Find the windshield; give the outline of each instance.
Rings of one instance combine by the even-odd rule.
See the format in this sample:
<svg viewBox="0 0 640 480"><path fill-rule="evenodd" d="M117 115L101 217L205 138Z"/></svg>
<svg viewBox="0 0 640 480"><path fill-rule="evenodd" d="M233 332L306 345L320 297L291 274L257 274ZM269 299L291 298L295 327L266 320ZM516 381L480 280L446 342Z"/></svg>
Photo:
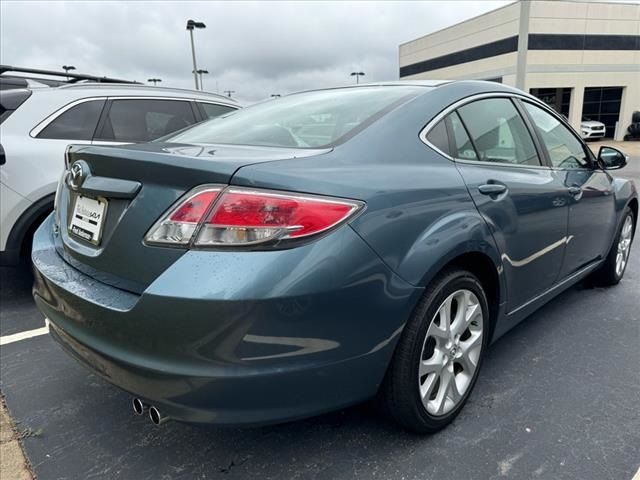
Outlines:
<svg viewBox="0 0 640 480"><path fill-rule="evenodd" d="M407 86L378 86L374 87L346 88L301 93L262 103L204 122L172 136L166 137L162 141L180 143L217 143L285 147L314 148L330 146L354 135L395 106L426 91L425 87Z"/></svg>

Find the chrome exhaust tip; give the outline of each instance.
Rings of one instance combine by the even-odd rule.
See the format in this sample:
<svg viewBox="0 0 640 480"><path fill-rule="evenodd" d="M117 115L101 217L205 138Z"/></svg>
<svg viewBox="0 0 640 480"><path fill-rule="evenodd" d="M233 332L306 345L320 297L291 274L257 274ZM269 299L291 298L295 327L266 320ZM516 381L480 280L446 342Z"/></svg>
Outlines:
<svg viewBox="0 0 640 480"><path fill-rule="evenodd" d="M132 403L134 414L139 416L144 415L145 411L150 407L140 399L138 398L133 398Z"/></svg>
<svg viewBox="0 0 640 480"><path fill-rule="evenodd" d="M160 412L155 406L151 406L149 409L149 417L153 424L157 426L158 426L164 423L169 420L169 417L165 416L163 416Z"/></svg>

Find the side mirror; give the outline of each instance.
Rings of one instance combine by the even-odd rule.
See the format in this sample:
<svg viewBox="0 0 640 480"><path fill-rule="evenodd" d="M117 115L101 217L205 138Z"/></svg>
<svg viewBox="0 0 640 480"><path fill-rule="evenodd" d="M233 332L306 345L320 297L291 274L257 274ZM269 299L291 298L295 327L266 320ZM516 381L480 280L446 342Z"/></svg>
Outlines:
<svg viewBox="0 0 640 480"><path fill-rule="evenodd" d="M615 148L606 146L601 146L598 155L598 161L604 170L615 170L623 168L627 165L627 155Z"/></svg>

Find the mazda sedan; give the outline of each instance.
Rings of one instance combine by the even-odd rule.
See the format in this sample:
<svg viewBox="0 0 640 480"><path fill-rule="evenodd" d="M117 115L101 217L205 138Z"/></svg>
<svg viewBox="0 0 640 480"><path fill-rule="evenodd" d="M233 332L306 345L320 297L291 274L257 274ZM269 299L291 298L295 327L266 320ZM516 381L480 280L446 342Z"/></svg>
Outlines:
<svg viewBox="0 0 640 480"><path fill-rule="evenodd" d="M625 271L638 216L638 195L633 183L608 174L628 161L621 152L604 146L596 157L560 116L530 95L496 83L464 81L366 85L299 93L237 111L152 143L134 146L76 146L67 153L67 169L58 187L55 212L41 225L34 238L35 301L50 322L52 336L82 364L132 395L135 413L147 413L156 425L168 420L235 425L275 423L322 413L376 397L402 426L420 432L434 432L451 422L470 396L489 344L553 297L587 276L600 285L617 285Z"/></svg>

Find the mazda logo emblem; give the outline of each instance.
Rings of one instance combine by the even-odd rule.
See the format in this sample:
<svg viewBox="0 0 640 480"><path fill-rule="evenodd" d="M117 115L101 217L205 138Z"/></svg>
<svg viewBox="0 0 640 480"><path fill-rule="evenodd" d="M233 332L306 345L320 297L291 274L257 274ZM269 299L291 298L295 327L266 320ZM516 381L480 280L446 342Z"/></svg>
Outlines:
<svg viewBox="0 0 640 480"><path fill-rule="evenodd" d="M76 161L71 167L68 174L67 179L67 183L72 189L76 189L80 187L84 179L85 175L84 169L82 163Z"/></svg>

